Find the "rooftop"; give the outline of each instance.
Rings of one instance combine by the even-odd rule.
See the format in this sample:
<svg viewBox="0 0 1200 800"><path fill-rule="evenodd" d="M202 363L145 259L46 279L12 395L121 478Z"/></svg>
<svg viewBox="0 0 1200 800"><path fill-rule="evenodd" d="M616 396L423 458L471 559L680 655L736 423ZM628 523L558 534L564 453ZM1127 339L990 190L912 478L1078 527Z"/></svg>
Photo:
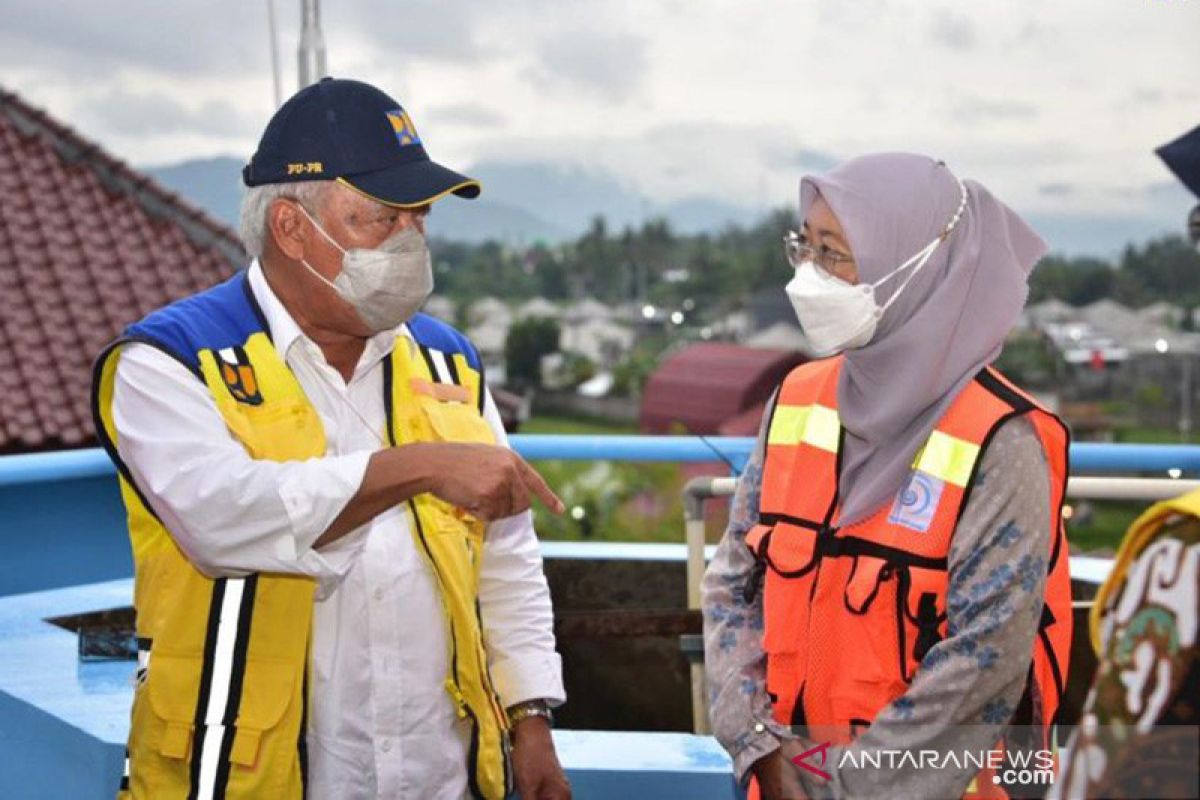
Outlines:
<svg viewBox="0 0 1200 800"><path fill-rule="evenodd" d="M242 248L234 232L7 90L0 88L0 454L81 447L95 443L89 403L92 362L100 349L130 323L155 308L209 286L230 275L243 261Z"/></svg>

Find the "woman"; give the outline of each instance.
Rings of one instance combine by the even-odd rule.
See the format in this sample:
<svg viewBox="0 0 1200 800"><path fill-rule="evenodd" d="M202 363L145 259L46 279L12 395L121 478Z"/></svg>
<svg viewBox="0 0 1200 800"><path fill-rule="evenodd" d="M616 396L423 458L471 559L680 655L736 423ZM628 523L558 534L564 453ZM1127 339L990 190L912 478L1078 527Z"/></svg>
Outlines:
<svg viewBox="0 0 1200 800"><path fill-rule="evenodd" d="M731 523L704 578L706 660L714 732L733 758L736 773L766 797L914 797L1005 796L999 777L959 758L922 763L863 760L889 750L985 753L1005 737L1010 753L1016 744L1009 723L1033 726L1040 747L1061 695L1070 636L1070 596L1061 515L1067 444L1066 427L990 367L1025 302L1028 275L1046 245L1020 218L976 182L961 182L943 163L908 153L860 157L801 182L801 231L788 236L787 253L796 274L786 289L811 345L825 358L800 366L787 377L766 413L757 448L739 483Z"/></svg>

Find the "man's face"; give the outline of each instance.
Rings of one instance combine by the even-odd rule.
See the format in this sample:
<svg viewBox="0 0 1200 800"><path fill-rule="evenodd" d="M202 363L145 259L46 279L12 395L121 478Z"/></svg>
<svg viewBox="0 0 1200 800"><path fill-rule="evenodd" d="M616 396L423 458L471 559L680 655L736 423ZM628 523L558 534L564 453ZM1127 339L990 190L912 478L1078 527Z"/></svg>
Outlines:
<svg viewBox="0 0 1200 800"><path fill-rule="evenodd" d="M413 208L399 208L378 202L341 183L333 182L324 194L318 208L307 211L336 243L346 250L355 248L372 249L399 231L414 228L424 235L426 218L430 210L429 204ZM312 267L330 280L334 279L342 270L342 252L317 230L312 221L306 217L302 220L307 229L302 232L305 242L305 258Z"/></svg>
<svg viewBox="0 0 1200 800"><path fill-rule="evenodd" d="M425 233L425 221L430 209L429 204L408 209L389 206L374 200L343 184L331 182L314 208L303 207L294 199L280 199L272 210L276 246L292 261L303 261L331 282L342 272L343 253L333 242L345 250L376 248L392 235L409 228ZM301 265L287 277L304 288L294 300L301 308L291 309L294 315L325 328L356 336L368 336L370 332L347 302L330 287L312 275ZM330 237L322 234L317 225Z"/></svg>

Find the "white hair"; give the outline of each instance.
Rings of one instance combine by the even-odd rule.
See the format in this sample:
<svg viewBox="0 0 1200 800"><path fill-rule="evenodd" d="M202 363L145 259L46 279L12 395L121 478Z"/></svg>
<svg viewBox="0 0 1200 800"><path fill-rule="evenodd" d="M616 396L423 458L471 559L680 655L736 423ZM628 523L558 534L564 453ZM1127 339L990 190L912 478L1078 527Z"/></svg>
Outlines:
<svg viewBox="0 0 1200 800"><path fill-rule="evenodd" d="M315 214L324 191L333 182L328 179L265 184L246 188L241 201L239 232L246 252L251 258L261 258L267 235L267 214L275 199L290 198L299 202Z"/></svg>

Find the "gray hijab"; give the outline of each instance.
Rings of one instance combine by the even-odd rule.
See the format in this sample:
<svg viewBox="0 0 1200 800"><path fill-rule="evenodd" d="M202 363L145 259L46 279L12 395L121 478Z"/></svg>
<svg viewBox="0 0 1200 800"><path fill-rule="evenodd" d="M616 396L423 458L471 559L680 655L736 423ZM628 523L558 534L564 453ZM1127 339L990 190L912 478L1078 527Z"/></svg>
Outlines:
<svg viewBox="0 0 1200 800"><path fill-rule="evenodd" d="M1021 218L977 182L968 180L966 214L880 321L869 344L846 352L838 387L839 416L846 431L840 476L840 526L863 521L895 496L907 480L915 455L960 390L1000 353L1006 336L1017 320L1026 299L1028 274L1047 250L1045 242ZM818 192L841 223L856 262L860 282L871 283L884 277L942 233L962 199L958 182L945 165L925 156L883 152L850 160L822 175L805 176L800 183L801 220ZM905 283L912 267L876 289L876 302L882 305Z"/></svg>

